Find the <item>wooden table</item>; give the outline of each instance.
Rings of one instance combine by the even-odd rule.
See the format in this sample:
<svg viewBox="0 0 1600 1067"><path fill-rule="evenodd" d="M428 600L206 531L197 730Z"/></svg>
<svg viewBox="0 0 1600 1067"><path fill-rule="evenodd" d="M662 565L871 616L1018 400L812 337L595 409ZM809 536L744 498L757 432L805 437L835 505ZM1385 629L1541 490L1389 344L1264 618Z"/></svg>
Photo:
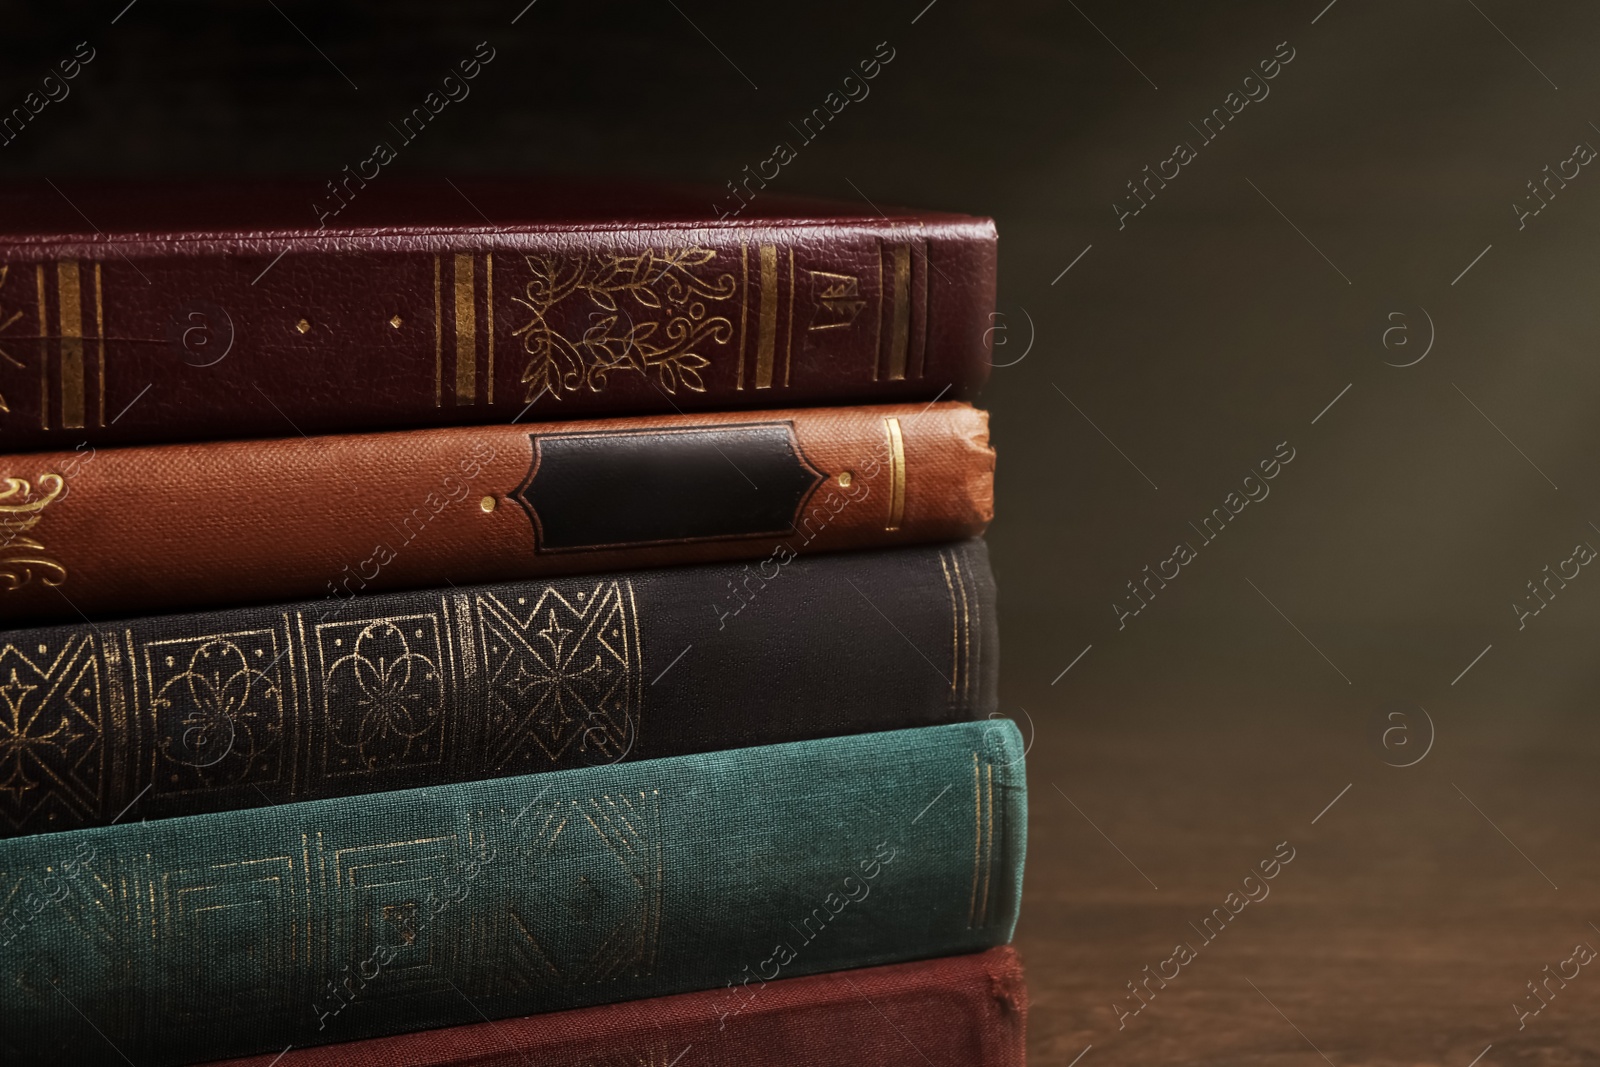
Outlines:
<svg viewBox="0 0 1600 1067"><path fill-rule="evenodd" d="M1518 731L1492 708L1435 713L1437 741L1412 767L1385 766L1415 758L1393 734L1387 751L1362 722L1361 699L1325 686L1326 699L1316 699L1318 660L1285 626L1281 644L1225 649L1105 648L1098 664L1086 660L1051 691L1047 675L1018 694L1035 712L1030 756L1030 840L1023 913L1016 937L1030 975L1030 1062L1091 1067L1126 1064L1367 1065L1574 1064L1600 1062L1600 966L1566 962L1579 942L1599 948L1600 811L1593 800L1600 727L1593 716L1573 717L1558 731ZM1195 930L1284 841L1295 857L1229 919L1209 925L1209 944ZM1526 982L1548 980L1549 1004L1521 1028L1513 1004L1537 1008ZM1018 675L1040 657L1025 628L1014 643ZM1178 971L1171 981L1148 980L1148 1005L1124 1018L1137 1004L1127 984ZM1288 666L1263 678L1246 673L1262 652ZM1210 686L1195 685L1187 673L1207 658L1218 671ZM1166 963L1180 941L1199 949L1185 966ZM1564 985L1550 975L1558 968L1578 975ZM1153 669L1164 661L1182 689ZM1414 741L1424 740L1422 716L1414 716Z"/></svg>

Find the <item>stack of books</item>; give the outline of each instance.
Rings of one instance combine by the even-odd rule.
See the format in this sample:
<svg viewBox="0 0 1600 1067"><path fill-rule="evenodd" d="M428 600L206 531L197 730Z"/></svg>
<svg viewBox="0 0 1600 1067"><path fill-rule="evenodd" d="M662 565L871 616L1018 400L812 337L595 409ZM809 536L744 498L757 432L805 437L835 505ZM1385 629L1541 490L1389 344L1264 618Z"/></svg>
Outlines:
<svg viewBox="0 0 1600 1067"><path fill-rule="evenodd" d="M1026 993L1010 941L1021 891L1026 811L1021 740L997 709L995 593L981 534L992 515L994 463L985 415L968 404L987 371L997 245L989 220L764 196L733 218L695 191L516 182L363 183L353 176L322 191L277 184L13 189L0 246L0 975L0 1061L30 1063L467 1064L675 1065L900 1063L1020 1065Z"/></svg>

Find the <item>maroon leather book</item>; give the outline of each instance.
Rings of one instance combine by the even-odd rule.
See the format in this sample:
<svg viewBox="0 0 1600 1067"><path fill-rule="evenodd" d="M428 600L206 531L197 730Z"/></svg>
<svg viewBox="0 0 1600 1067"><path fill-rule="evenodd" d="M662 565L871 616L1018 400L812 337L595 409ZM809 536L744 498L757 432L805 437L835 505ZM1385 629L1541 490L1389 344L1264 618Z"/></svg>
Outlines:
<svg viewBox="0 0 1600 1067"><path fill-rule="evenodd" d="M22 186L0 189L0 451L19 452L126 443L276 436L590 416L968 398L987 377L997 238L988 219L775 196L751 188L748 203L723 191L509 180L364 180L353 172L328 182Z"/></svg>
<svg viewBox="0 0 1600 1067"><path fill-rule="evenodd" d="M763 982L757 978L723 989L287 1051L218 1063L219 1067L525 1067L753 1067L767 1063L784 1067L904 1067L1023 1067L1026 994L1021 968L1014 949L1001 947L977 954Z"/></svg>

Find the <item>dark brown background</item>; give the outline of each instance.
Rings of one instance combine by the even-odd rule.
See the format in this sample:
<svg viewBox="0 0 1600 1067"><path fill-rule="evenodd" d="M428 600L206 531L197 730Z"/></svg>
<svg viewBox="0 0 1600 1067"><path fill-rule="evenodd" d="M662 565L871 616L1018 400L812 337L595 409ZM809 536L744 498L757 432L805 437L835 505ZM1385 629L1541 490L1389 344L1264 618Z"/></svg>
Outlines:
<svg viewBox="0 0 1600 1067"><path fill-rule="evenodd" d="M1004 611L1004 707L1033 735L1031 857L1019 942L1031 972L1034 1063L1446 1064L1562 1064L1600 1061L1600 975L1587 968L1519 1031L1511 1004L1581 941L1600 946L1595 639L1600 577L1584 571L1520 632L1512 601L1583 539L1600 547L1595 289L1600 176L1591 165L1520 231L1511 204L1581 140L1600 147L1600 7L1462 0L1130 5L1106 3L713 4L692 0L594 10L563 0L493 3L113 3L4 6L0 100L6 110L83 38L99 52L72 90L0 153L3 174L303 173L329 177L356 160L476 42L489 39L500 57L399 159L400 169L438 173L549 171L644 174L722 184L759 159L883 40L898 54L877 80L783 171L777 189L994 214L1002 235L1000 364L987 395L1001 456L999 518L991 531ZM1119 231L1112 202L1283 41L1296 58L1143 212ZM1143 612L1120 630L1111 605L1145 564L1155 565L1280 442L1297 457ZM1295 862L1123 1030L1114 1004L1283 840Z"/></svg>

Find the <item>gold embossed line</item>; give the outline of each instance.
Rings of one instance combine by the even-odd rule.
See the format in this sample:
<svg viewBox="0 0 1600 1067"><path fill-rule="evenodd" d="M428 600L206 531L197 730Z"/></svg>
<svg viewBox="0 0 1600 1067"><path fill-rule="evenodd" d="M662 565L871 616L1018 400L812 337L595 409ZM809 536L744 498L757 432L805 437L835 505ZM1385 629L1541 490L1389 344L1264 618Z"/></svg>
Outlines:
<svg viewBox="0 0 1600 1067"><path fill-rule="evenodd" d="M753 381L754 389L771 389L775 359L777 318L779 305L777 249L775 245L761 245L759 249L759 281L760 289L758 309L757 347Z"/></svg>
<svg viewBox="0 0 1600 1067"><path fill-rule="evenodd" d="M470 253L456 253L454 258L455 362L455 402L458 406L475 404L476 395L476 325L474 279L474 256Z"/></svg>
<svg viewBox="0 0 1600 1067"><path fill-rule="evenodd" d="M921 311L918 317L908 372L911 377L921 379L924 375L925 363L929 332L930 306L928 296L929 274L929 250L926 240L919 240L917 247L917 266L916 273L917 293ZM910 321L910 312L908 308L908 321Z"/></svg>
<svg viewBox="0 0 1600 1067"><path fill-rule="evenodd" d="M485 324L487 360L486 367L486 403L493 405L495 378L493 258L492 251L485 254L485 285L486 289L485 308Z"/></svg>
<svg viewBox="0 0 1600 1067"><path fill-rule="evenodd" d="M978 889L981 871L982 839L982 811L980 783L980 771L978 754L974 751L972 761L973 778L974 828L974 846L971 890L969 896L969 909L967 925L970 930L975 924Z"/></svg>
<svg viewBox="0 0 1600 1067"><path fill-rule="evenodd" d="M899 245L892 249L892 277L893 291L887 378L891 380L902 380L906 379L910 336L911 314L911 249L909 245Z"/></svg>
<svg viewBox="0 0 1600 1067"><path fill-rule="evenodd" d="M284 641L283 652L277 654L284 657L288 682L287 686L283 685L281 674L274 677L280 695L279 700L288 721L298 733L298 724L304 721L306 713L305 705L310 697L303 697L299 682L298 666L296 661L294 641L294 626L289 613L280 613ZM299 759L290 759L289 764L289 797L297 797L303 785L304 773ZM285 707L281 696L286 689L292 702ZM275 652L277 647L277 637L275 631L271 638Z"/></svg>
<svg viewBox="0 0 1600 1067"><path fill-rule="evenodd" d="M747 326L749 295L749 248L747 243L741 243L741 271L738 355L736 367L736 390L744 390Z"/></svg>
<svg viewBox="0 0 1600 1067"><path fill-rule="evenodd" d="M98 644L106 668L105 689L108 716L104 721L103 731L110 736L109 742L102 740L110 759L101 763L99 796L109 798L115 787L126 780L131 734L129 726L129 700L126 688L119 631L107 630L100 634ZM109 816L108 806L103 800L98 811L101 817ZM125 794L132 790L119 790Z"/></svg>
<svg viewBox="0 0 1600 1067"><path fill-rule="evenodd" d="M882 327L884 296L884 280L883 247L880 241L877 248L877 285L876 289L877 299L873 321L873 340L872 349L874 361L873 370L873 380L878 381L882 375Z"/></svg>
<svg viewBox="0 0 1600 1067"><path fill-rule="evenodd" d="M980 761L978 753L973 753L974 844L974 856L972 880L969 902L968 928L978 928L987 925L989 918L989 894L993 864L994 841L993 764Z"/></svg>
<svg viewBox="0 0 1600 1067"><path fill-rule="evenodd" d="M36 264L35 276L37 301L38 347L40 382L40 429L49 429L49 360L48 325L46 299L45 269L43 264Z"/></svg>
<svg viewBox="0 0 1600 1067"><path fill-rule="evenodd" d="M59 332L59 373L61 404L61 424L63 428L82 428L85 424L85 379L82 292L79 264L77 260L63 260L56 263L57 285L57 312Z"/></svg>
<svg viewBox="0 0 1600 1067"><path fill-rule="evenodd" d="M900 422L897 417L888 417L884 419L887 437L891 486L886 531L895 531L901 528L904 517L906 489L906 469L903 438Z"/></svg>
<svg viewBox="0 0 1600 1067"><path fill-rule="evenodd" d="M978 899L978 926L989 926L989 877L994 873L995 859L995 763L984 763L984 886Z"/></svg>
<svg viewBox="0 0 1600 1067"><path fill-rule="evenodd" d="M101 264L97 261L94 265L95 321L96 325L98 398L98 426L105 426L105 395L106 391L105 336Z"/></svg>
<svg viewBox="0 0 1600 1067"><path fill-rule="evenodd" d="M433 286L435 353L435 407L442 406L443 331L442 314L441 271L441 258L436 253L433 258Z"/></svg>
<svg viewBox="0 0 1600 1067"><path fill-rule="evenodd" d="M951 660L952 666L949 687L952 698L956 695L962 679L961 670L962 658L961 654L962 616L960 596L957 592L951 573L951 564L954 558L947 560L946 553L940 551L939 558L950 601L951 615Z"/></svg>
<svg viewBox="0 0 1600 1067"><path fill-rule="evenodd" d="M790 382L795 314L794 308L795 300L796 273L794 252L792 248L788 251L788 299L786 341L783 386L788 387Z"/></svg>
<svg viewBox="0 0 1600 1067"><path fill-rule="evenodd" d="M972 644L971 606L969 601L967 576L963 574L958 554L951 552L950 563L955 575L955 590L959 594L961 619L960 634L960 651L953 669L952 690L959 688L963 695L970 695Z"/></svg>
<svg viewBox="0 0 1600 1067"><path fill-rule="evenodd" d="M969 559L962 591L963 604L970 589L971 601L971 613L962 613L962 638L966 646L966 672L963 681L968 699L978 699L978 687L976 683L984 671L984 615L984 602L979 596L978 579ZM979 637L973 640L974 629Z"/></svg>

